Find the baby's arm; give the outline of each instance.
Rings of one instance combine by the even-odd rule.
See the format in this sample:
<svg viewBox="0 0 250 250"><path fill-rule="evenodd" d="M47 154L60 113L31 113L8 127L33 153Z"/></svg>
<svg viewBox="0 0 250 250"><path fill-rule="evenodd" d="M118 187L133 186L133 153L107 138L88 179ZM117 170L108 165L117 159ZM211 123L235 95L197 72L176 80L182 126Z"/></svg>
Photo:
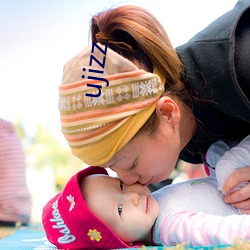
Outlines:
<svg viewBox="0 0 250 250"><path fill-rule="evenodd" d="M233 244L237 240L250 240L250 215L240 215L218 216L208 214L201 212L179 211L174 211L169 213L163 221L161 227L161 244L166 245L175 245L181 243L191 246L203 246L208 245L229 244Z"/></svg>
<svg viewBox="0 0 250 250"><path fill-rule="evenodd" d="M224 154L226 152L230 150L232 148L228 144L221 140L220 140L215 143L212 144L209 148L206 155L206 165L208 165L204 167L208 167L208 174L214 178L216 178L215 175L215 169L216 165L219 160Z"/></svg>
<svg viewBox="0 0 250 250"><path fill-rule="evenodd" d="M218 183L218 189L221 191L226 180L234 171L240 168L246 167L250 165L250 135L249 135L236 146L232 148L223 155L218 161L215 168L217 181ZM233 190L233 191L242 187L246 185L246 183L241 183L241 185L238 185L236 189Z"/></svg>

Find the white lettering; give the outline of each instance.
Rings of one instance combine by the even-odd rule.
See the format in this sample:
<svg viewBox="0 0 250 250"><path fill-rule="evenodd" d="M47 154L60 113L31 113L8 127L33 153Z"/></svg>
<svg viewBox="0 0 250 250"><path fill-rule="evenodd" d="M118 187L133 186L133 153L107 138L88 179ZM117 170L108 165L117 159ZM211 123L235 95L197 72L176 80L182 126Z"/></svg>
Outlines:
<svg viewBox="0 0 250 250"><path fill-rule="evenodd" d="M61 215L58 209L58 201L55 201L52 205L53 210L52 213L53 218L50 219L51 222L56 222L56 225L51 226L56 229L60 229L62 230L58 231L64 235L58 238L58 243L63 244L71 243L72 242L76 239L74 235L70 234L70 231L66 224L65 225L63 218L62 220Z"/></svg>
<svg viewBox="0 0 250 250"><path fill-rule="evenodd" d="M65 235L61 237L58 239L59 244L60 243L61 244L65 244L73 242L75 239L76 238L72 235Z"/></svg>

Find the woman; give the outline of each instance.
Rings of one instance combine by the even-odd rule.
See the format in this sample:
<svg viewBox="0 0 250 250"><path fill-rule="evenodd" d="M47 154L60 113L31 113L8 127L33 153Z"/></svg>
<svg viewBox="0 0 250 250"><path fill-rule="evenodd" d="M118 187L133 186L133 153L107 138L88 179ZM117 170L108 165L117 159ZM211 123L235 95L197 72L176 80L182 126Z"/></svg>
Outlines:
<svg viewBox="0 0 250 250"><path fill-rule="evenodd" d="M60 105L62 130L72 149L72 152L87 164L110 168L117 172L121 179L128 185L137 182L146 185L164 180L169 176L179 158L194 163L202 163L204 155L210 145L220 139L242 139L250 133L249 73L250 57L249 41L250 37L250 0L238 2L234 9L218 19L186 44L174 50L163 27L150 13L143 9L133 6L123 6L100 13L92 18L91 29L93 45L79 53L65 65L63 80L60 89ZM241 209L250 209L249 191L250 185L227 196L224 200ZM240 182L250 180L250 166L237 171L228 178L225 185L228 192ZM93 91L93 86L102 91L98 97L93 97L97 92ZM90 80L101 85L90 85ZM92 97L86 96L88 91L92 92Z"/></svg>

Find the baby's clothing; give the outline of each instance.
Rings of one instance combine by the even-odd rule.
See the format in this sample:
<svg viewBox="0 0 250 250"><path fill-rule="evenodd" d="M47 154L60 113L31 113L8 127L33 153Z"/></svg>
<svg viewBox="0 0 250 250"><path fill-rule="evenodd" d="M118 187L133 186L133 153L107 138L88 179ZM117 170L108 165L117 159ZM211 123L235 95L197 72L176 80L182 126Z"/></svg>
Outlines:
<svg viewBox="0 0 250 250"><path fill-rule="evenodd" d="M250 215L240 215L239 211L223 201L224 196L220 190L229 175L238 168L250 165L250 136L248 136L237 146L228 151L230 148L226 143L219 141L210 148L207 155L207 160L210 166L214 167L216 164L216 172L211 168L209 177L196 179L168 186L156 191L152 194L158 201L160 205L160 213L153 228L153 241L158 245L175 245L179 243L183 243L188 245L197 246L225 244L232 244L237 238L244 239L250 239ZM219 177L216 179L216 174Z"/></svg>

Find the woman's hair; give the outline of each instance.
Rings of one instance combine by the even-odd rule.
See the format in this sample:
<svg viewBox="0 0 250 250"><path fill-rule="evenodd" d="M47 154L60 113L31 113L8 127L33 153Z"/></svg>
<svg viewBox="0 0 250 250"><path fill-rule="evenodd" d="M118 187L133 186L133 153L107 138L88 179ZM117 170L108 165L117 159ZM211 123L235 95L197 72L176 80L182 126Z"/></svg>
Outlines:
<svg viewBox="0 0 250 250"><path fill-rule="evenodd" d="M91 18L91 33L92 41L96 43L107 44L109 48L115 51L129 60L140 65L147 71L152 72L155 68L166 78L165 89L165 93L176 96L178 100L188 105L190 102L190 93L188 94L185 86L181 81L181 71L182 65L180 60L168 37L167 33L159 22L151 13L144 9L136 6L121 6L116 8L101 12ZM158 129L158 121L156 112L154 112L138 133L146 133L151 134Z"/></svg>

